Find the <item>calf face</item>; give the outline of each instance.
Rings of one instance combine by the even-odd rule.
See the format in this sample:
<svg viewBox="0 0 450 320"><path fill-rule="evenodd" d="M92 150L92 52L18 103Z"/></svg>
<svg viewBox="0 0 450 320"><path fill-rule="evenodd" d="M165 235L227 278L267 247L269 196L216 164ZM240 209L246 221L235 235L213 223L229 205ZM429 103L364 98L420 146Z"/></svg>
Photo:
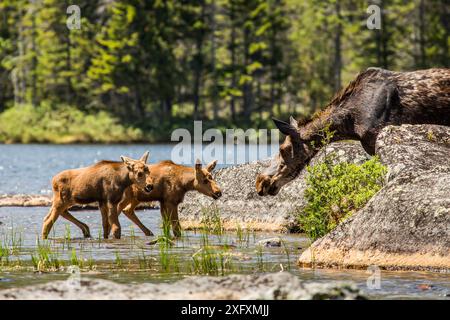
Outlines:
<svg viewBox="0 0 450 320"><path fill-rule="evenodd" d="M198 159L195 165L195 172L194 189L203 194L213 198L213 199L217 199L221 197L222 193L216 182L214 180L211 173L214 169L217 163L217 159L213 161L204 168L203 169L201 163Z"/></svg>
<svg viewBox="0 0 450 320"><path fill-rule="evenodd" d="M127 168L129 171L129 176L132 181L138 188L150 193L153 189L153 183L149 173L150 173L148 166L146 164L149 154L147 151L139 160L135 160L125 156L121 156L122 161L126 164Z"/></svg>

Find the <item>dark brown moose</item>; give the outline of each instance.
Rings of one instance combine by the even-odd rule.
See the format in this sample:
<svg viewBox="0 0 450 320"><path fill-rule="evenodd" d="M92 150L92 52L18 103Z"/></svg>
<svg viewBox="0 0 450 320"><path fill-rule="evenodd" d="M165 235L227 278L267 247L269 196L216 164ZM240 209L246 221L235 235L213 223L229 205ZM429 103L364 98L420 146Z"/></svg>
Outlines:
<svg viewBox="0 0 450 320"><path fill-rule="evenodd" d="M153 184L153 190L149 193L145 192L134 186L127 188L124 194L124 197L118 207L118 215L123 210L124 214L142 230L146 236L150 236L154 234L147 228L142 223L136 215L134 210L140 202L156 201L160 201L161 214L164 221L170 221L174 235L178 238L181 234L181 229L178 217L178 206L183 200L186 192L195 190L207 196L217 199L222 196L222 192L213 178L211 174L216 165L217 160L212 162L203 168L201 163L198 159L194 168L176 164L171 161L163 161L152 165L148 165L150 172L150 177Z"/></svg>
<svg viewBox="0 0 450 320"><path fill-rule="evenodd" d="M271 164L256 178L256 190L259 195L276 195L282 186L297 177L300 172L320 149L325 127L334 132L331 141L350 139L359 140L366 151L373 156L375 152L375 145L376 137L383 127L390 125L413 124L434 124L450 126L450 69L431 69L408 72L395 72L377 68L370 68L360 74L345 88L338 93L323 111L307 121L300 124L291 117L290 123L274 119L275 124L282 133L286 135L286 139L280 147L279 154L275 156Z"/></svg>
<svg viewBox="0 0 450 320"><path fill-rule="evenodd" d="M121 230L120 224L117 216L117 207L123 196L125 190L131 186L145 190L142 192L150 192L153 188L149 174L149 168L145 165L149 154L147 151L138 161L121 155L122 162L106 161L101 161L89 167L62 171L52 179L53 199L53 203L49 213L44 219L42 231L42 237L46 239L55 221L61 216L78 226L82 230L84 237L90 237L90 231L88 226L84 223L78 220L69 213L68 209L75 204L86 204L94 202L98 202L102 217L102 221L104 238L108 238L110 232L112 231L114 238L120 238Z"/></svg>

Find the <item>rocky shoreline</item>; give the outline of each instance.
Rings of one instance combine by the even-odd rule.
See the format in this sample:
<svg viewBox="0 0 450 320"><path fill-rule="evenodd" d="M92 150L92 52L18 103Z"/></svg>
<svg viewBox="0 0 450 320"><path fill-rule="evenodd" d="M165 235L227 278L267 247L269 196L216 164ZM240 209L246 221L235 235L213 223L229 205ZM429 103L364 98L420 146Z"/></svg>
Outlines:
<svg viewBox="0 0 450 320"><path fill-rule="evenodd" d="M215 300L345 300L366 299L365 295L353 283L335 282L322 283L314 282L304 282L294 275L286 272L280 273L245 275L233 275L221 277L197 276L188 278L171 283L146 284L121 284L106 280L82 278L80 282L72 281L56 281L38 285L19 288L0 290L0 300L95 300L126 300L139 299L162 300L197 300L202 299Z"/></svg>

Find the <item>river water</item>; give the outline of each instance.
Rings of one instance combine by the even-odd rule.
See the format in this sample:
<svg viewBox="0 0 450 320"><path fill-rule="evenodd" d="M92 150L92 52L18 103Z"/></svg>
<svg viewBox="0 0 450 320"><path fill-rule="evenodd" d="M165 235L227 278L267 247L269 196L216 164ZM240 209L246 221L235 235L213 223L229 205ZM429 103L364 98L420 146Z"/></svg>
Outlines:
<svg viewBox="0 0 450 320"><path fill-rule="evenodd" d="M230 232L220 235L210 235L208 239L210 247L227 247L227 253L231 258L233 266L228 273L278 272L286 269L306 281L354 281L370 298L411 299L450 299L450 275L427 272L396 272L380 271L379 286L373 284L373 273L363 270L322 270L300 269L295 265L296 259L309 243L308 238L298 234L277 234L261 232ZM204 244L204 236L201 232L185 231L182 239L169 249L170 262L177 267L161 273L161 250L159 246L147 244L153 237L147 238L122 215L120 216L124 237L120 240L101 240L101 219L98 211L73 212L76 217L90 226L93 239L83 239L79 229L61 218L56 223L49 242L58 253L59 259L69 261L74 253L81 259L99 266L88 272L83 272L83 276L101 278L126 283L173 281L193 274L192 269L192 258ZM63 146L47 145L0 145L0 194L50 194L50 181L52 176L61 170L86 166L102 159L118 159L121 154L138 158L145 150L151 150L150 163L170 158L173 145L67 145ZM48 208L10 208L2 207L0 211L0 249L14 238L18 239L20 249L9 257L10 262L19 261L30 264L31 256L35 254L43 218L48 213ZM40 283L52 280L67 279L68 275L64 271L39 273L4 267L0 264L0 289ZM137 212L143 223L157 235L161 234L161 221L159 210L145 210ZM283 239L284 245L280 247L259 249L258 241L275 236ZM154 265L144 270L135 267L136 261L141 261L143 256Z"/></svg>

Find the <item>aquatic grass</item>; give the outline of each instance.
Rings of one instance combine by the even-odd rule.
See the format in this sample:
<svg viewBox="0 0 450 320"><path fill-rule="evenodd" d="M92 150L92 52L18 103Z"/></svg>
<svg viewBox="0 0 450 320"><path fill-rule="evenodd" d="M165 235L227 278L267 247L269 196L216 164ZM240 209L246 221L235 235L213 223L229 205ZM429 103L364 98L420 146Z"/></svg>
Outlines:
<svg viewBox="0 0 450 320"><path fill-rule="evenodd" d="M162 237L166 237L164 238L169 239L171 238L171 223L169 215L164 214L163 216L162 223Z"/></svg>
<svg viewBox="0 0 450 320"><path fill-rule="evenodd" d="M198 274L207 275L223 276L229 272L233 270L233 265L231 260L231 256L225 252L221 251L216 251L210 248L206 247L202 247L196 252L192 255L193 269L194 273Z"/></svg>
<svg viewBox="0 0 450 320"><path fill-rule="evenodd" d="M259 245L259 243L256 247L256 265L257 269L259 272L263 272L264 270L264 260L263 249L262 245Z"/></svg>
<svg viewBox="0 0 450 320"><path fill-rule="evenodd" d="M119 251L116 250L115 253L115 265L120 268L123 266L123 262L121 257Z"/></svg>
<svg viewBox="0 0 450 320"><path fill-rule="evenodd" d="M236 232L237 242L240 243L243 241L243 230L240 224L238 223L236 227Z"/></svg>
<svg viewBox="0 0 450 320"><path fill-rule="evenodd" d="M287 270L290 271L291 269L290 256L289 249L286 244L286 242L282 239L281 238L281 243L283 247L287 260Z"/></svg>
<svg viewBox="0 0 450 320"><path fill-rule="evenodd" d="M2 266L9 265L10 251L9 247L4 247L3 244L0 243L0 266Z"/></svg>
<svg viewBox="0 0 450 320"><path fill-rule="evenodd" d="M42 244L38 237L36 242L37 242L36 252L31 254L31 260L34 267L36 271L42 272L51 271L56 271L62 267L63 265L62 261L58 258L58 253L53 251L49 242L45 241Z"/></svg>
<svg viewBox="0 0 450 320"><path fill-rule="evenodd" d="M201 229L205 232L219 236L223 235L224 231L222 220L220 215L220 211L217 205L213 205L209 207L202 207L201 210L202 214L201 225Z"/></svg>
<svg viewBox="0 0 450 320"><path fill-rule="evenodd" d="M79 266L81 268L83 266L83 262L82 259L78 258L75 248L73 248L70 255L70 264L72 265Z"/></svg>
<svg viewBox="0 0 450 320"><path fill-rule="evenodd" d="M133 225L130 225L130 242L132 245L136 243L136 236Z"/></svg>
<svg viewBox="0 0 450 320"><path fill-rule="evenodd" d="M64 250L64 247L67 243L67 248L70 249L71 249L71 232L70 227L67 223L65 226L65 232L64 237L63 248Z"/></svg>

